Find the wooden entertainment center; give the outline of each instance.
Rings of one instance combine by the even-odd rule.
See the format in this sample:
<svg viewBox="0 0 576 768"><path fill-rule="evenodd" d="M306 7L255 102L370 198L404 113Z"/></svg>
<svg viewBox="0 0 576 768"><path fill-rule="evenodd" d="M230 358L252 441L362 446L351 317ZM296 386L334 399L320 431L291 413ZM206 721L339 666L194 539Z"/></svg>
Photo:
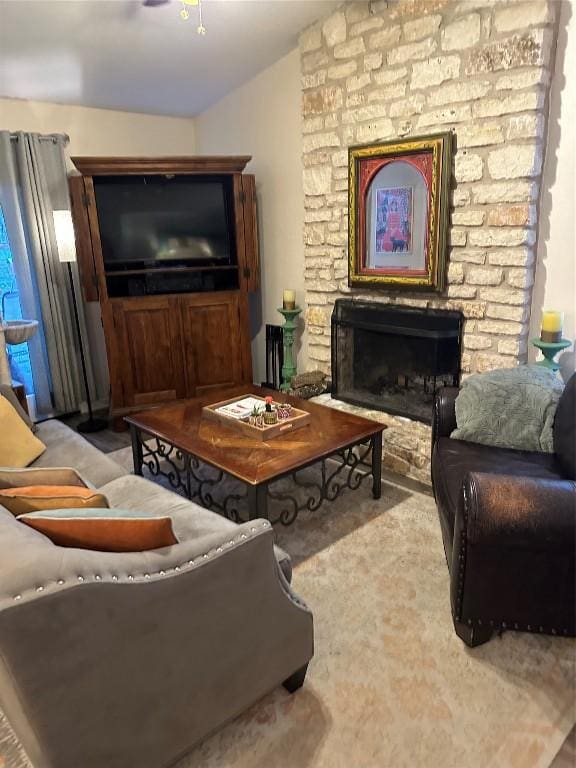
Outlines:
<svg viewBox="0 0 576 768"><path fill-rule="evenodd" d="M108 359L111 393L110 412L113 419L152 406L203 395L212 389L252 382L252 372L247 293L259 288L259 267L254 176L242 173L250 156L233 157L179 157L145 158L76 157L71 159L81 175L70 176L71 203L76 237L78 263L85 302L99 301ZM220 265L213 262L200 265L151 265L144 262L134 269L124 263L121 268L111 267L104 257L95 183L102 177L136 177L163 176L168 182L176 177L202 177L203 181L219 180L230 189L231 263Z"/></svg>

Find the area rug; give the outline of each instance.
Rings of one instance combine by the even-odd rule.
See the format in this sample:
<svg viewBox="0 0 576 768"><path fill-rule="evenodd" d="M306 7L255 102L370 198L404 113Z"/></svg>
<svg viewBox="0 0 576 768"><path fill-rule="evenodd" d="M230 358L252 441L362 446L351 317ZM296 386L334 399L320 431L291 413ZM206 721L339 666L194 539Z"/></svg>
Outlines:
<svg viewBox="0 0 576 768"><path fill-rule="evenodd" d="M291 527L276 526L277 542L290 553L295 564L293 586L314 612L315 652L304 687L291 696L280 687L181 759L174 768L436 768L548 768L576 720L575 699L576 644L573 640L509 632L476 649L468 649L453 633L449 604L449 581L434 502L430 497L385 482L381 501L373 501L367 487L344 495L313 513L302 513ZM129 468L129 448L110 455ZM0 751L4 743L0 724Z"/></svg>

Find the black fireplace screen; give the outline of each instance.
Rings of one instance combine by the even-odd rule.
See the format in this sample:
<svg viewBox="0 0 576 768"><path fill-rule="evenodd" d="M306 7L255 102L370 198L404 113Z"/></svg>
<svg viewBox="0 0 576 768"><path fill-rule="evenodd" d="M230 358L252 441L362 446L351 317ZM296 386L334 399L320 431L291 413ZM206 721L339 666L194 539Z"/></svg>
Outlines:
<svg viewBox="0 0 576 768"><path fill-rule="evenodd" d="M461 342L463 323L463 314L456 311L424 309L342 299L336 301L332 317L332 397L344 401L431 423L433 395L437 388L444 385L458 386L460 377Z"/></svg>

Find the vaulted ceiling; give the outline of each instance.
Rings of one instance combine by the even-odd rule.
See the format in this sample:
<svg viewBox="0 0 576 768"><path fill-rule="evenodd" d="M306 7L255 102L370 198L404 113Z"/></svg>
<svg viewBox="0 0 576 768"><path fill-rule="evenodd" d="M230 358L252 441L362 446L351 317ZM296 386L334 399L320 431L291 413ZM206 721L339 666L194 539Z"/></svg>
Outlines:
<svg viewBox="0 0 576 768"><path fill-rule="evenodd" d="M197 8L191 7L188 21L180 19L181 2L177 0L158 5L146 5L140 0L0 0L0 96L168 115L195 116L293 49L302 30L340 4L341 0L203 0L203 20L208 33L204 36L197 34Z"/></svg>

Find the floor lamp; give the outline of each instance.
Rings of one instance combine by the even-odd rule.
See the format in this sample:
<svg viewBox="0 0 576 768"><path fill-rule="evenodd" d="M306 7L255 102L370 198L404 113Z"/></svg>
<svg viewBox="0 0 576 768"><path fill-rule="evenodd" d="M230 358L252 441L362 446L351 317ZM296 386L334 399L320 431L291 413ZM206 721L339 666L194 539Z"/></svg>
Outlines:
<svg viewBox="0 0 576 768"><path fill-rule="evenodd" d="M94 417L91 403L83 341L72 269L72 263L76 262L76 254L74 232L70 210L54 210L53 215L59 261L67 264L68 273L72 297L74 319L78 338L82 372L88 412L88 419L77 425L77 431L84 433L90 433L102 430L108 426L106 420Z"/></svg>

